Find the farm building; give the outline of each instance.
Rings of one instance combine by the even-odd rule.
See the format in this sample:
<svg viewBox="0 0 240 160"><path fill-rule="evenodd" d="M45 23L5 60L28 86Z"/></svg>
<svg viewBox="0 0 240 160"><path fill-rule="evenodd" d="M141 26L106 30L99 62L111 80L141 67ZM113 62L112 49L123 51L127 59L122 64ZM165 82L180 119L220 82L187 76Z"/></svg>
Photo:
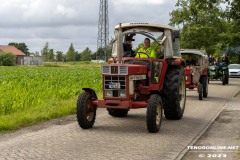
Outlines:
<svg viewBox="0 0 240 160"><path fill-rule="evenodd" d="M22 64L22 63L24 60L24 56L26 56L24 53L15 47L13 46L4 45L0 45L0 53L3 52L10 52L14 55L16 56L16 64L18 65Z"/></svg>

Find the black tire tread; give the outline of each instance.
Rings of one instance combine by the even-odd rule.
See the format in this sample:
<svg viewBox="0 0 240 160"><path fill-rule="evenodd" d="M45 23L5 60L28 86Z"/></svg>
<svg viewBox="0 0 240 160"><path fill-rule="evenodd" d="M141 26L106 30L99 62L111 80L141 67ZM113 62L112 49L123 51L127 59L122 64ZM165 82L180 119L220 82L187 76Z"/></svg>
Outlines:
<svg viewBox="0 0 240 160"><path fill-rule="evenodd" d="M163 85L163 94L164 102L163 100L164 111L165 117L168 119L178 120L182 118L185 106L182 111L181 109L180 106L179 94L178 94L179 92L181 80L181 76L184 76L184 81L185 79L185 74L184 70L182 66L169 66L169 67L165 76L164 82ZM186 96L186 89L185 91L185 98Z"/></svg>
<svg viewBox="0 0 240 160"><path fill-rule="evenodd" d="M93 109L94 115L91 121L88 121L86 117L85 111L85 107L91 100L91 95L89 93L85 92L84 92L78 97L77 104L77 118L79 126L84 129L88 129L93 127L95 121L96 115L96 106L92 106L95 108Z"/></svg>
<svg viewBox="0 0 240 160"><path fill-rule="evenodd" d="M158 132L160 128L161 124L162 118L162 101L160 95L154 94L152 95L151 95L148 101L147 110L147 114L146 112L147 118L147 128L149 132L154 133ZM161 106L161 117L160 124L158 127L156 123L157 106L159 102Z"/></svg>

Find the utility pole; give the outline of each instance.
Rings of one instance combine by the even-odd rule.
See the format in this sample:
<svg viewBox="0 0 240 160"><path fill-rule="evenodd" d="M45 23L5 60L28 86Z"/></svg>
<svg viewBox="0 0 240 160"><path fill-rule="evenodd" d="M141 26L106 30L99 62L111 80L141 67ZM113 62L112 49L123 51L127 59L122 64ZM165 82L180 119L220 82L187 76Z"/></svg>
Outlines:
<svg viewBox="0 0 240 160"><path fill-rule="evenodd" d="M108 11L108 0L100 0L99 14L98 31L97 49L97 50L101 49L104 53L100 53L101 58L102 57L104 56L104 60L107 61L107 46L109 43L109 28Z"/></svg>

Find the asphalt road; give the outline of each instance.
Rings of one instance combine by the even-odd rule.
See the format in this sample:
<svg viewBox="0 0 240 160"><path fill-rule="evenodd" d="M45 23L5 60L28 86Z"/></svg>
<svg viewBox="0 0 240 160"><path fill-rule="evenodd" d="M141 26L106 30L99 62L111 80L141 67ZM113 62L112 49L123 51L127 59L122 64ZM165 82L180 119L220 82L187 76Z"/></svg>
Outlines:
<svg viewBox="0 0 240 160"><path fill-rule="evenodd" d="M148 133L146 126L146 109L142 109L130 110L128 117L122 118L116 118L109 116L105 109L98 109L96 121L94 127L88 130L84 130L79 127L76 120L75 115L66 117L23 129L10 134L0 135L0 160L11 159L58 159L103 160L124 160L128 159L133 160L166 160L179 159L184 155L187 146L198 139L218 115L224 106L240 89L240 79L230 79L229 84L224 86L218 81L211 81L209 87L209 97L199 101L198 96L196 91L187 91L187 99L185 111L183 118L177 121L172 121L164 119L159 133Z"/></svg>

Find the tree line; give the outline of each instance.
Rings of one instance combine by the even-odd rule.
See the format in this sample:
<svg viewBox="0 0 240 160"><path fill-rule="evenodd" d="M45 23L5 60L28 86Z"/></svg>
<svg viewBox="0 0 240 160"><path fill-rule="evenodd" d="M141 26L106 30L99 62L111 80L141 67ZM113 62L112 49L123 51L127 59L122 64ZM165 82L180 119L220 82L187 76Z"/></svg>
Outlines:
<svg viewBox="0 0 240 160"><path fill-rule="evenodd" d="M111 42L107 47L107 54L104 53L105 49L101 48L100 48L95 52L93 53L88 47L81 52L75 50L75 49L72 43L71 43L69 48L67 52L65 53L61 52L63 51L58 51L54 52L54 49L51 49L48 42L46 42L46 43L42 49L41 51L41 55L45 61L50 62L54 61L61 62L80 61L90 61L94 59L100 60L99 59L105 60L107 56L107 60L111 55ZM15 47L20 50L28 56L30 55L29 49L25 43L20 43L12 42L7 45L11 46L15 46ZM40 56L38 53L36 56Z"/></svg>

